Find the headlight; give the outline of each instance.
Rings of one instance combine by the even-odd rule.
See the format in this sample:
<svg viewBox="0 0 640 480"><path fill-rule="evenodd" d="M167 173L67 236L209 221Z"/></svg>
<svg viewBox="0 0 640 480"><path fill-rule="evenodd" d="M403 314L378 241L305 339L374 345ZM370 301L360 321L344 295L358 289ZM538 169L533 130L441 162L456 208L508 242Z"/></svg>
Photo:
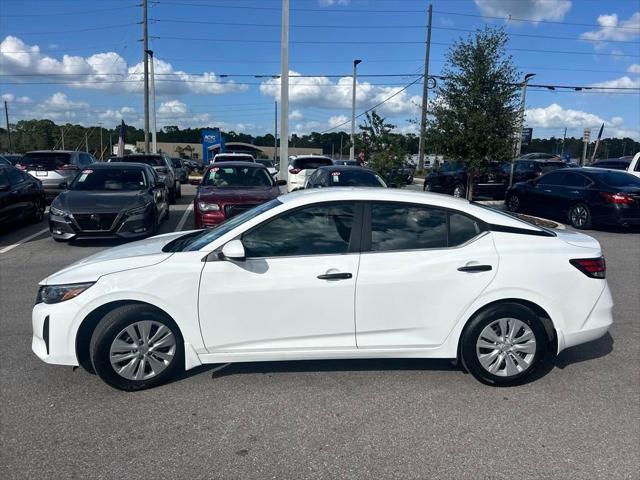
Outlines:
<svg viewBox="0 0 640 480"><path fill-rule="evenodd" d="M49 212L50 210L50 214L58 216L67 217L69 214L70 213L52 206L51 206Z"/></svg>
<svg viewBox="0 0 640 480"><path fill-rule="evenodd" d="M36 300L36 304L43 302L47 304L53 304L62 302L76 297L94 284L96 282L91 282L89 283L84 283L64 285L53 285L41 286L38 292Z"/></svg>
<svg viewBox="0 0 640 480"><path fill-rule="evenodd" d="M216 204L212 204L200 201L197 205L198 205L199 210L205 212L209 212L220 211L220 207Z"/></svg>
<svg viewBox="0 0 640 480"><path fill-rule="evenodd" d="M137 207L133 209L127 211L127 215L131 215L129 216L135 215L144 214L147 209L151 204L152 203L147 203L141 207Z"/></svg>

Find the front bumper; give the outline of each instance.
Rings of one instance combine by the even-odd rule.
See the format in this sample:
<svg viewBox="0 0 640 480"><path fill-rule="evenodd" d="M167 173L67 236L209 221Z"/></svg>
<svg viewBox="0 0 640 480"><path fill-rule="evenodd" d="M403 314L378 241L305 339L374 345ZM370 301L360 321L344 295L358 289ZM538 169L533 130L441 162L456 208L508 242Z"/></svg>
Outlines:
<svg viewBox="0 0 640 480"><path fill-rule="evenodd" d="M32 341L32 351L43 361L50 364L77 366L78 364L75 349L75 332L71 332L74 318L78 310L78 306L75 300L70 300L57 304L50 304L40 303L34 306L32 313L32 326L33 330Z"/></svg>
<svg viewBox="0 0 640 480"><path fill-rule="evenodd" d="M214 227L227 220L222 210L213 212L201 212L196 205L196 207L194 210L195 224L196 229L200 229L210 227Z"/></svg>
<svg viewBox="0 0 640 480"><path fill-rule="evenodd" d="M589 342L597 339L605 335L613 323L613 299L609 288L607 284L584 323L576 331L558 331L558 353L567 348Z"/></svg>
<svg viewBox="0 0 640 480"><path fill-rule="evenodd" d="M125 213L119 214L109 230L91 230L83 229L72 216L61 216L49 213L49 229L53 238L67 241L79 238L90 239L104 239L113 238L132 239L144 237L150 234L154 231L154 216L149 213L144 213L130 216Z"/></svg>

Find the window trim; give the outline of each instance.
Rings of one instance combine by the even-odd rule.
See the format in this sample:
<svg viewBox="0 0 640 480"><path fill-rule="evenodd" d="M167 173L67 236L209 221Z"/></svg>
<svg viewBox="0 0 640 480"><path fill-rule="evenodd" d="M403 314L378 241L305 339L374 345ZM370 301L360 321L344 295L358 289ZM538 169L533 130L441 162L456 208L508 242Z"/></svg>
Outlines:
<svg viewBox="0 0 640 480"><path fill-rule="evenodd" d="M331 256L338 256L360 254L363 235L363 219L364 201L350 200L335 200L308 204L292 208L273 216L258 224L244 231L232 239L242 241L244 236L259 228L267 225L273 221L282 217L310 207L315 207L336 204L353 204L354 208L354 219L348 246L347 251L343 253L331 253L315 254L270 256L252 257L247 256L245 260L259 260L310 257ZM210 254L209 258L217 258L217 252L222 250L223 245Z"/></svg>
<svg viewBox="0 0 640 480"><path fill-rule="evenodd" d="M443 250L451 250L465 247L482 237L488 234L491 230L486 222L465 212L451 208L419 203L403 202L382 200L378 201L367 201L364 212L361 248L361 254L377 254L407 252ZM371 250L372 233L371 214L371 206L374 204L392 204L410 207L429 208L446 212L447 242L447 247L435 247L389 250L377 251ZM449 246L450 222L450 214L457 214L465 216L476 222L480 228L480 232L476 235L460 245Z"/></svg>

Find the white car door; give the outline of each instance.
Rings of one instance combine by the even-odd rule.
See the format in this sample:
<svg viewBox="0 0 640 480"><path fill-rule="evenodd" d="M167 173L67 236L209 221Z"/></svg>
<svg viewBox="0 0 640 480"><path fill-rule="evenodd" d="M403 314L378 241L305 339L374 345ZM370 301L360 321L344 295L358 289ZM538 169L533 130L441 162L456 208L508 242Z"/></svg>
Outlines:
<svg viewBox="0 0 640 480"><path fill-rule="evenodd" d="M481 223L463 214L425 206L382 202L370 204L371 218L365 213L365 227L363 231L363 248L356 288L356 336L358 348L430 347L442 344L463 312L487 286L495 275L498 264L498 257L491 235L481 231Z"/></svg>
<svg viewBox="0 0 640 480"><path fill-rule="evenodd" d="M246 253L246 261L208 261L203 268L199 299L199 316L205 344L210 353L355 349L354 298L359 259L357 248L360 232L360 220L354 202L338 202L305 206L286 212L255 227L240 236Z"/></svg>

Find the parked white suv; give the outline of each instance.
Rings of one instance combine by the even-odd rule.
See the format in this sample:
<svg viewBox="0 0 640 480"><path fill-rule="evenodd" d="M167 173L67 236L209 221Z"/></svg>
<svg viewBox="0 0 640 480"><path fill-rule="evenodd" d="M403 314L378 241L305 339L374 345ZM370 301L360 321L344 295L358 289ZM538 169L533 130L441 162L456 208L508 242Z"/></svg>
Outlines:
<svg viewBox="0 0 640 480"><path fill-rule="evenodd" d="M318 167L324 166L333 165L333 161L329 157L313 155L301 156L290 157L288 169L288 192L304 188L308 179Z"/></svg>
<svg viewBox="0 0 640 480"><path fill-rule="evenodd" d="M629 165L627 172L638 177L640 177L640 152L636 153Z"/></svg>

